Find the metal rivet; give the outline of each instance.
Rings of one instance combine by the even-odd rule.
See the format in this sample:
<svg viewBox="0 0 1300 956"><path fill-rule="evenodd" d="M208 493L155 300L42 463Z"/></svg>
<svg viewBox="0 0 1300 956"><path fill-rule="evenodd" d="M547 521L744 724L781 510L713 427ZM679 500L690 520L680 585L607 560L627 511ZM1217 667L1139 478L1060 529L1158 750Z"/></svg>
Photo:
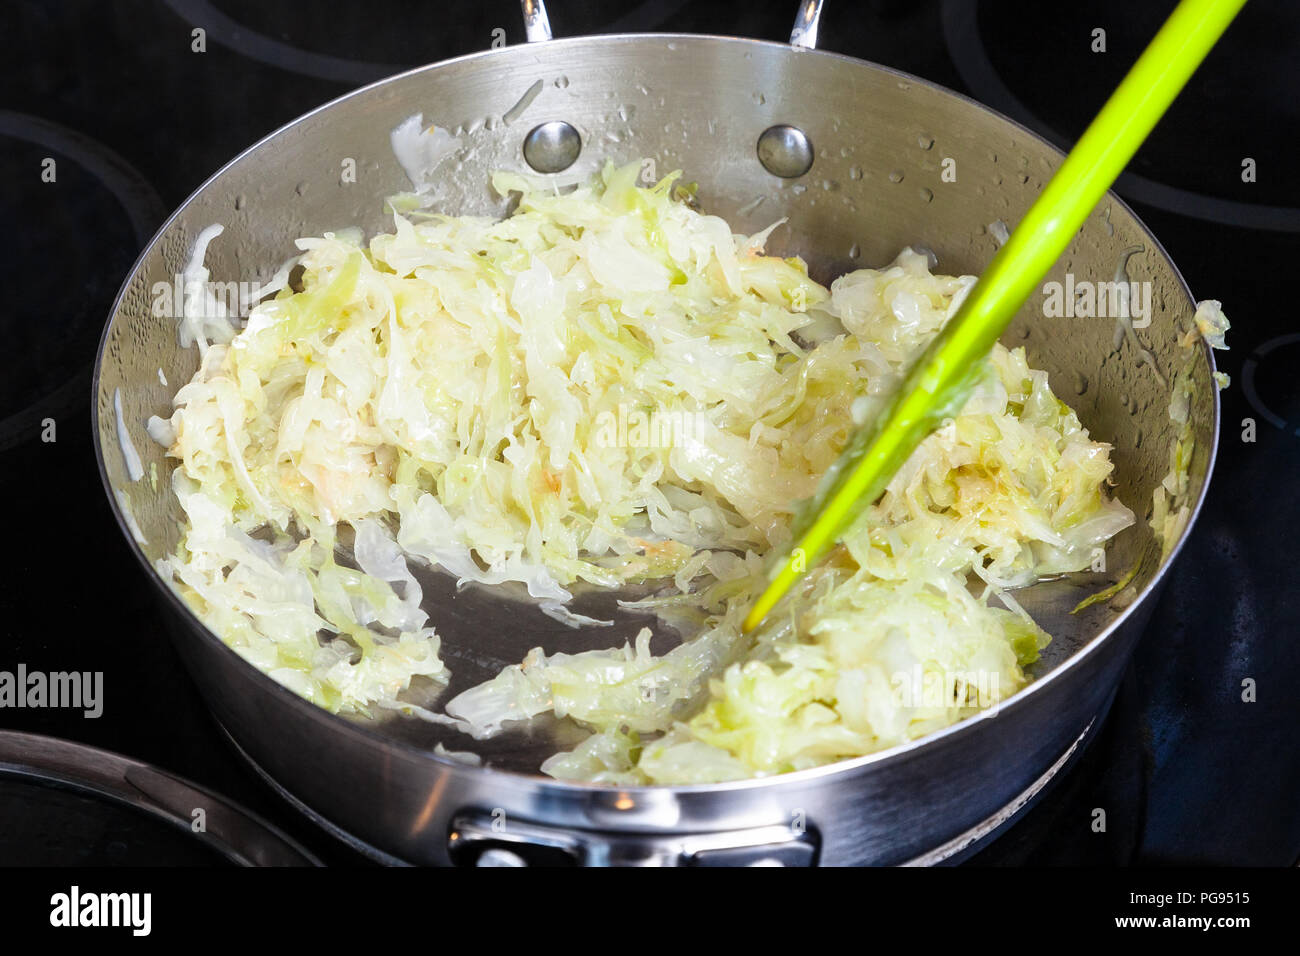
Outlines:
<svg viewBox="0 0 1300 956"><path fill-rule="evenodd" d="M808 172L814 162L814 151L811 142L803 131L790 125L780 124L767 129L759 136L757 144L757 155L764 168L774 175L783 178L796 178Z"/></svg>
<svg viewBox="0 0 1300 956"><path fill-rule="evenodd" d="M561 121L550 121L534 127L524 138L523 155L530 167L540 173L557 173L571 166L577 160L582 145L579 133L571 124Z"/></svg>

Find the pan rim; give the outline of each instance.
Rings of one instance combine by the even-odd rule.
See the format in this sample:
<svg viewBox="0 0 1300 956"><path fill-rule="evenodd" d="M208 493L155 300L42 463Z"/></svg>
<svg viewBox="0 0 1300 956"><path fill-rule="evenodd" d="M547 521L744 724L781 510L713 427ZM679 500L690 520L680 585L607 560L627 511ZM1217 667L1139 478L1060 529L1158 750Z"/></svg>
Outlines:
<svg viewBox="0 0 1300 956"><path fill-rule="evenodd" d="M828 778L864 773L878 763L897 762L914 751L974 733L991 717L1025 705L1035 694L1096 653L1157 592L1195 526L1208 492L1217 459L1221 420L1219 388L1212 389L1210 442L1205 474L1179 538L1136 598L1088 641L1044 675L1033 680L996 707L910 741L872 753L801 770L725 782L690 784L615 785L563 780L541 774L465 764L381 732L320 707L278 683L232 649L195 614L155 570L133 535L108 476L99 426L99 401L105 352L119 309L138 270L166 233L196 199L229 170L266 144L338 104L415 75L484 59L524 55L532 47L626 44L715 43L750 45L801 56L826 58L869 68L948 97L993 116L1048 150L1060 162L1065 155L1057 146L1019 122L970 97L935 82L867 60L825 50L798 48L782 42L716 34L660 33L620 33L561 38L480 51L416 67L352 90L299 116L254 142L208 176L163 222L127 272L104 327L97 350L91 386L91 422L96 464L112 514L135 559L143 566L151 583L160 590L200 640L215 642L221 652L233 655L258 683L309 718L323 719L330 732L358 737L368 748L383 747L408 760L431 762L446 772L583 797L615 793L686 796L753 790L795 788ZM1196 299L1178 267L1153 232L1122 198L1108 190L1101 201L1120 206L1134 221L1169 267L1188 304L1195 309ZM1195 343L1205 357L1211 374L1217 371L1212 350L1202 338Z"/></svg>

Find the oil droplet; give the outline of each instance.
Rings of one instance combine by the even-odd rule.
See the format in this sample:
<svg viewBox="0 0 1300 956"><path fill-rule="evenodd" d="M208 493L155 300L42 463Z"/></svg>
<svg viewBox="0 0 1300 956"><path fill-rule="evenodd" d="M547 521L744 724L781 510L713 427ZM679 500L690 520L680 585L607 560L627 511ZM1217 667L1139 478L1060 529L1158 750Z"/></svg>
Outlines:
<svg viewBox="0 0 1300 956"><path fill-rule="evenodd" d="M918 138L918 144L921 149L926 150L930 150L934 145L935 141L933 137L927 134L921 134Z"/></svg>
<svg viewBox="0 0 1300 956"><path fill-rule="evenodd" d="M919 191L919 195L923 202L929 203L933 200L934 196L933 192L928 188L921 188Z"/></svg>
<svg viewBox="0 0 1300 956"><path fill-rule="evenodd" d="M555 87L559 89L566 89L569 85L570 82L567 76L562 75L555 80L554 83Z"/></svg>
<svg viewBox="0 0 1300 956"><path fill-rule="evenodd" d="M851 180L860 180L863 174L861 167L855 165L849 168L849 176Z"/></svg>
<svg viewBox="0 0 1300 956"><path fill-rule="evenodd" d="M890 172L888 176L889 181L896 184L902 182L904 178L904 175L903 171L897 169Z"/></svg>

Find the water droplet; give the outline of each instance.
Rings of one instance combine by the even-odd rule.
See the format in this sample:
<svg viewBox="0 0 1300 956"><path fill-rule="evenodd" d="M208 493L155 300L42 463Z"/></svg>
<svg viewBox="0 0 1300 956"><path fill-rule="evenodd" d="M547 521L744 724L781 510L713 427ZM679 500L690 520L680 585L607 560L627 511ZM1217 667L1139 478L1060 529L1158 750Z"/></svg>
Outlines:
<svg viewBox="0 0 1300 956"><path fill-rule="evenodd" d="M1029 176L1026 172L1019 175L1019 180L1021 184L1027 184L1029 180Z"/></svg>
<svg viewBox="0 0 1300 956"><path fill-rule="evenodd" d="M796 195L801 195L805 192L807 187L801 183L799 184L795 184L792 188L792 192Z"/></svg>
<svg viewBox="0 0 1300 956"><path fill-rule="evenodd" d="M918 144L921 149L928 150L932 148L935 142L934 138L927 134L921 134L918 138Z"/></svg>
<svg viewBox="0 0 1300 956"><path fill-rule="evenodd" d="M896 184L902 182L904 178L904 174L902 170L897 170L897 169L890 172L888 176L889 181Z"/></svg>
<svg viewBox="0 0 1300 956"><path fill-rule="evenodd" d="M853 259L858 259L860 255L860 249L858 244L854 243L849 250L849 257Z"/></svg>
<svg viewBox="0 0 1300 956"><path fill-rule="evenodd" d="M235 196L234 205L235 210L242 210L246 203L246 197L242 194Z"/></svg>
<svg viewBox="0 0 1300 956"><path fill-rule="evenodd" d="M919 191L919 195L923 202L929 203L933 200L934 196L933 192L928 188L921 188Z"/></svg>
<svg viewBox="0 0 1300 956"><path fill-rule="evenodd" d="M849 176L851 180L859 180L862 178L863 172L860 166L853 166L849 168Z"/></svg>
<svg viewBox="0 0 1300 956"><path fill-rule="evenodd" d="M840 158L847 158L850 154L850 149L847 147L841 147L840 152Z"/></svg>
<svg viewBox="0 0 1300 956"><path fill-rule="evenodd" d="M765 105L766 101L764 94L760 92L754 92L753 97L754 101L759 105Z"/></svg>
<svg viewBox="0 0 1300 956"><path fill-rule="evenodd" d="M305 196L308 189L306 181L298 183L295 190L298 196Z"/></svg>
<svg viewBox="0 0 1300 956"><path fill-rule="evenodd" d="M1088 386L1088 379L1081 372L1075 371L1074 386L1076 395L1082 396L1086 393Z"/></svg>
<svg viewBox="0 0 1300 956"><path fill-rule="evenodd" d="M625 123L629 120L629 112L625 106L621 106L617 111L620 120Z"/></svg>
<svg viewBox="0 0 1300 956"><path fill-rule="evenodd" d="M555 80L554 83L555 87L559 89L566 89L569 85L570 82L567 76L562 75Z"/></svg>
<svg viewBox="0 0 1300 956"><path fill-rule="evenodd" d="M834 188L834 184L828 179L823 179L821 182L821 188L825 191L830 191Z"/></svg>

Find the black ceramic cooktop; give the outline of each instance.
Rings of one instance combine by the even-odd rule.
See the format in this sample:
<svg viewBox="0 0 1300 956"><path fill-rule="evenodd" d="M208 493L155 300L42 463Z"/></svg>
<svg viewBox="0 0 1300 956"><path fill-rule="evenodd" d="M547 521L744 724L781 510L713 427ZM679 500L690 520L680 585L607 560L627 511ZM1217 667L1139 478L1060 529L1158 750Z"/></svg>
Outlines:
<svg viewBox="0 0 1300 956"><path fill-rule="evenodd" d="M95 347L120 281L164 216L225 161L274 128L356 86L409 67L487 48L501 29L508 43L524 41L518 5L510 0L447 4L405 0L307 4L256 0L8 0L0 33L0 290L0 499L4 509L0 588L0 670L103 671L102 714L0 707L0 726L82 741L159 765L246 805L332 863L358 862L361 858L310 825L266 788L225 743L169 644L150 590L111 518L92 457L89 385ZM1300 750L1296 745L1300 676L1296 575L1300 458L1296 261L1300 261L1300 178L1295 173L1294 132L1300 123L1300 7L1257 0L1242 15L1116 187L1164 244L1198 297L1222 299L1234 326L1219 366L1230 373L1216 475L1204 511L1175 568L1104 726L1090 748L1027 815L973 858L984 864L1184 863L1289 864L1300 855ZM1102 0L1082 6L986 0L830 0L823 21L821 46L917 74L972 96L1064 146L1073 141L1173 3ZM0 793L0 861L198 861L204 856L170 831L114 821L121 812L68 796L42 800L10 781ZM740 4L703 0L553 0L549 9L556 34L651 31L737 34L780 41L788 36L796 3ZM79 825L49 828L45 815L71 807ZM1104 834L1090 826L1096 807L1108 808ZM1096 29L1106 30L1107 52L1092 51ZM1245 679L1255 680L1255 701L1241 699ZM1255 421L1255 441L1242 441L1245 419ZM194 29L204 29L205 52L194 52Z"/></svg>

